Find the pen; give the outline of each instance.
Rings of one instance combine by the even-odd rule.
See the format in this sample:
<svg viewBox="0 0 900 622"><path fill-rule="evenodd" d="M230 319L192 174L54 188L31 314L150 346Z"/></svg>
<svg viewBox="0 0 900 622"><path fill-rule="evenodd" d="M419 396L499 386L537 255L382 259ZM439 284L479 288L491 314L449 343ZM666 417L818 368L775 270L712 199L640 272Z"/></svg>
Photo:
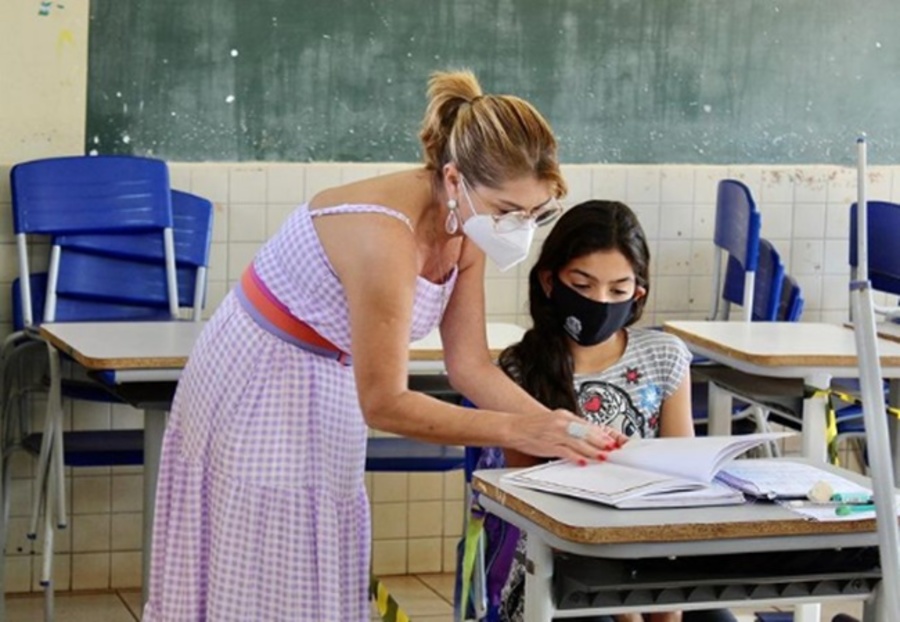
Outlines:
<svg viewBox="0 0 900 622"><path fill-rule="evenodd" d="M842 505L835 508L835 514L839 516L847 516L854 513L875 511L875 505L870 503L871 504L847 505Z"/></svg>

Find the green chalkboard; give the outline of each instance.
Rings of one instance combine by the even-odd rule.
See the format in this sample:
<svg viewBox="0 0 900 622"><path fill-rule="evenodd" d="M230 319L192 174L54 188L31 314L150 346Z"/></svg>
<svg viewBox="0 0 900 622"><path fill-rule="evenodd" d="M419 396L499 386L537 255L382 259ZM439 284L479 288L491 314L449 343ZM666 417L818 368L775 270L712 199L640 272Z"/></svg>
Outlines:
<svg viewBox="0 0 900 622"><path fill-rule="evenodd" d="M572 163L848 163L854 158L853 142L859 131L867 131L879 163L900 163L900 3L895 0L544 0L91 0L86 152L153 155L174 161L418 161L417 129L424 110L426 77L435 69L472 67L489 93L514 93L532 101L549 119L561 141L561 160Z"/></svg>

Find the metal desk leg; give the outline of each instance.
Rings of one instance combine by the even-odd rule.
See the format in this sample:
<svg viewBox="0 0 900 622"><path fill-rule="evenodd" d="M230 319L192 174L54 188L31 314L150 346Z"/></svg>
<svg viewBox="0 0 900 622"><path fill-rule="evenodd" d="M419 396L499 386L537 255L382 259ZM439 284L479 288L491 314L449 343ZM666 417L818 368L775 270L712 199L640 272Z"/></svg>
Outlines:
<svg viewBox="0 0 900 622"><path fill-rule="evenodd" d="M863 609L862 622L878 622L889 619L888 613L884 609L887 600L883 597L884 583L882 582L875 588L873 596L864 601Z"/></svg>
<svg viewBox="0 0 900 622"><path fill-rule="evenodd" d="M794 622L820 622L821 609L821 605L817 603L812 604L804 604L795 606L794 611Z"/></svg>
<svg viewBox="0 0 900 622"><path fill-rule="evenodd" d="M733 398L731 393L722 389L714 382L710 381L708 384L708 434L711 436L730 436L732 431L732 420Z"/></svg>
<svg viewBox="0 0 900 622"><path fill-rule="evenodd" d="M815 395L803 400L803 421L802 426L803 456L814 462L827 462L826 424L827 420L827 397L823 395ZM830 388L831 376L827 374L818 374L804 379L807 389L811 389L824 391Z"/></svg>
<svg viewBox="0 0 900 622"><path fill-rule="evenodd" d="M150 565L152 546L152 539L157 482L162 444L167 415L166 411L156 410L144 410L144 473L143 477L144 485L142 577L142 603L146 603L149 597Z"/></svg>
<svg viewBox="0 0 900 622"><path fill-rule="evenodd" d="M815 395L803 400L803 456L813 461L826 462L827 458L826 427L827 419L827 397L823 395ZM794 622L819 622L821 611L820 603L797 605L794 612ZM818 390L824 390L830 388L831 376L826 374L810 377L805 379L806 386Z"/></svg>
<svg viewBox="0 0 900 622"><path fill-rule="evenodd" d="M8 523L7 518L8 510L4 507L0 506L0 550L5 555L8 539ZM6 622L5 595L5 558L4 563L0 564L0 622ZM12 481L8 472L9 466L6 461L6 456L2 454L2 448L0 448L0 487L5 488L9 486ZM0 499L9 494L9 490L0 491Z"/></svg>
<svg viewBox="0 0 900 622"><path fill-rule="evenodd" d="M553 555L549 546L534 534L530 533L527 537L526 544L526 566L524 618L525 622L547 622L552 619L554 608L552 597Z"/></svg>

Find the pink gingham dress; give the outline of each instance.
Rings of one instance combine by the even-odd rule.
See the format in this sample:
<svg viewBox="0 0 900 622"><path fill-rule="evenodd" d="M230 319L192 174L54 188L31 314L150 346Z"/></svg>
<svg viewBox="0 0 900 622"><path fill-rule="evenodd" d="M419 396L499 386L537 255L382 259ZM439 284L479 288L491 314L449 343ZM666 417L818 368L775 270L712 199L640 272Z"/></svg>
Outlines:
<svg viewBox="0 0 900 622"><path fill-rule="evenodd" d="M261 329L243 309L232 291L209 321L191 355L178 386L164 440L154 524L150 599L142 617L148 622L304 621L362 622L369 619L370 519L364 479L367 428L359 408L352 367L298 348ZM334 217L346 213L375 212L410 223L403 214L375 205L345 205L312 211L300 206L253 260L257 274L291 312L345 352L350 352L349 317L344 293L313 228L313 217ZM457 277L456 268L444 285L418 279L411 333L414 340L422 337L438 325Z"/></svg>

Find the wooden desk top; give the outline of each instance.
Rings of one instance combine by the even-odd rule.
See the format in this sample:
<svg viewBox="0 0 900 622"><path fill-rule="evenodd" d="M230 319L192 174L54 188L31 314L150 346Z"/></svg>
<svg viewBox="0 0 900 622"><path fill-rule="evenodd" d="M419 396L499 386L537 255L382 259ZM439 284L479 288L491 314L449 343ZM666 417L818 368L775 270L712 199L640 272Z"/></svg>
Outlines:
<svg viewBox="0 0 900 622"><path fill-rule="evenodd" d="M663 329L679 337L689 345L699 346L737 360L772 367L857 367L855 336L853 331L842 325L823 323L750 322L671 321L664 323ZM879 345L882 367L900 367L900 343L880 339Z"/></svg>
<svg viewBox="0 0 900 622"><path fill-rule="evenodd" d="M517 325L508 323L499 323L487 322L487 331L488 347L492 358L496 359L505 348L519 342L524 334L525 329ZM443 361L443 348L439 332L435 330L424 338L414 342L410 346L410 360L419 361Z"/></svg>
<svg viewBox="0 0 900 622"><path fill-rule="evenodd" d="M164 321L160 322L78 322L41 324L39 334L62 352L70 356L86 368L95 370L118 369L182 369L206 322ZM501 323L487 323L488 338L492 356L498 356L500 351L520 339L525 330L517 325ZM435 331L425 338L410 345L410 361L440 361L444 357L439 334Z"/></svg>
<svg viewBox="0 0 900 622"><path fill-rule="evenodd" d="M70 356L86 368L95 370L116 369L178 369L183 368L196 340L205 326L205 322L173 321L156 322L86 322L44 323L39 328L40 335L62 352Z"/></svg>
<svg viewBox="0 0 900 622"><path fill-rule="evenodd" d="M473 488L503 506L521 515L540 527L564 540L584 544L615 544L691 541L809 535L875 533L875 519L835 522L818 522L807 520L775 504L763 503L716 507L622 510L572 498L532 490L500 482L500 477L510 469L476 471L473 477ZM841 476L865 483L869 481L859 475L824 465L825 468L840 472Z"/></svg>

